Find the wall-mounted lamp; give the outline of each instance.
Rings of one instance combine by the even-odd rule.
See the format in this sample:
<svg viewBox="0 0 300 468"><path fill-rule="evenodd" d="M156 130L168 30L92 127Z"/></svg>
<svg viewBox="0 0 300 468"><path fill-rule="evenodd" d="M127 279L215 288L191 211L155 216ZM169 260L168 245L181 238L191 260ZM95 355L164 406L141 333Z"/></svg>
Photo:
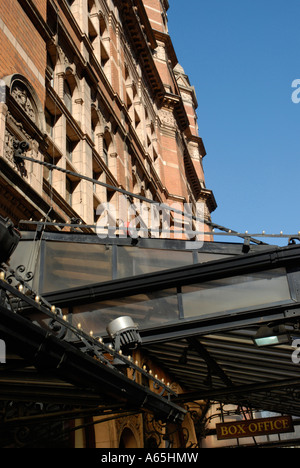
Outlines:
<svg viewBox="0 0 300 468"><path fill-rule="evenodd" d="M257 347L273 346L290 343L290 336L286 329L284 325L277 325L273 327L268 326L264 326L260 327L253 339L253 340Z"/></svg>

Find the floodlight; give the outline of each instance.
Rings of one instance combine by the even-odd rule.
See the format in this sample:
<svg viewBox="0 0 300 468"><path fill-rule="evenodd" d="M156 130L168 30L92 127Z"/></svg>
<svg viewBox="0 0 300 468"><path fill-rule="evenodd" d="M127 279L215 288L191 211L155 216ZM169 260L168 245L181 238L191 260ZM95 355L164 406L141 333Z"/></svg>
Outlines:
<svg viewBox="0 0 300 468"><path fill-rule="evenodd" d="M268 326L264 326L260 327L253 339L254 342L258 347L273 346L290 343L290 337L284 325L278 325L273 327Z"/></svg>
<svg viewBox="0 0 300 468"><path fill-rule="evenodd" d="M116 351L120 351L129 352L137 348L137 347L142 341L138 331L138 326L133 322L132 318L127 316L123 316L116 319L111 322L107 327L107 331L109 335L113 342L114 347Z"/></svg>

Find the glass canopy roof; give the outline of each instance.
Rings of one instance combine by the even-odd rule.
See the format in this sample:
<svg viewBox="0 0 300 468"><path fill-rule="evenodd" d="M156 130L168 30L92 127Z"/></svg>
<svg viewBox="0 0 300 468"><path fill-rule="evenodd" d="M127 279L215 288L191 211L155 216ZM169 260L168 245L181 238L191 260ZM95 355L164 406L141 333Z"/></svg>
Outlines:
<svg viewBox="0 0 300 468"><path fill-rule="evenodd" d="M10 262L13 269L24 264L27 274L34 275L33 284L36 290L41 294L103 282L157 272L170 269L224 259L228 257L242 254L242 244L219 243L208 242L202 243L176 240L140 239L136 242L129 239L119 238L101 239L96 236L78 233L55 233L43 232L40 239L34 232L23 232L21 241ZM270 248L268 245L260 246L252 245L251 249L256 252Z"/></svg>
<svg viewBox="0 0 300 468"><path fill-rule="evenodd" d="M198 248L193 242L142 239L133 245L131 239L102 240L95 236L72 233L44 233L41 239L37 240L29 233L24 236L11 262L15 269L21 264L35 267L33 282L35 290L57 306L62 308L73 325L80 323L83 328L91 330L97 335L105 336L108 323L118 317L129 314L142 331L153 330L160 331L162 327L200 322L206 319L237 316L263 309L271 311L275 308L295 306L299 300L300 268L296 267L300 250L298 246L282 248L266 246L253 246L250 253L242 254L242 244L207 243Z"/></svg>
<svg viewBox="0 0 300 468"><path fill-rule="evenodd" d="M289 344L265 349L255 347L253 337L262 324L284 324L291 330L299 329L300 317L300 245L281 247L262 245L250 245L250 250L245 252L242 244L210 242L200 246L193 242L143 239L134 242L130 239L99 239L95 236L77 233L55 233L43 232L39 238L36 233L24 233L18 248L11 260L11 268L25 270L22 274L32 278L32 288L50 303L63 309L69 323L76 327L80 322L82 328L106 339L106 327L113 319L128 314L139 327L142 340L142 350L171 373L187 393L180 397L187 401L207 398L238 404L245 404L274 411L300 415L300 382L298 367L291 361L292 349ZM45 317L39 316L35 307L34 320L46 322ZM21 314L30 314L34 311L24 307ZM70 341L75 337L67 335L65 340ZM185 355L188 364L181 362Z"/></svg>

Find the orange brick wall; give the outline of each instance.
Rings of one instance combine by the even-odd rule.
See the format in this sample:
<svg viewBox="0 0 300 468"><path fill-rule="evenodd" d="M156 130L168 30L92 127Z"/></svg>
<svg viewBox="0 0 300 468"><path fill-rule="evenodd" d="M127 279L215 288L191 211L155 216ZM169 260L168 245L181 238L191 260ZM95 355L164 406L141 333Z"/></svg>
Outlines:
<svg viewBox="0 0 300 468"><path fill-rule="evenodd" d="M162 16L162 11L161 4L159 0L144 0L143 2L153 29L156 30L164 32L165 27L164 26Z"/></svg>
<svg viewBox="0 0 300 468"><path fill-rule="evenodd" d="M47 14L47 0L32 0L37 9L38 9L44 20L46 20Z"/></svg>
<svg viewBox="0 0 300 468"><path fill-rule="evenodd" d="M0 37L1 41L0 56L0 77L17 73L22 73L33 85L41 101L44 102L45 96L44 87L40 81L45 74L46 62L46 48L45 43L38 32L33 26L30 20L18 2L11 0L0 1L0 12L1 24ZM42 7L45 1L40 0L38 2ZM32 61L34 67L30 66Z"/></svg>

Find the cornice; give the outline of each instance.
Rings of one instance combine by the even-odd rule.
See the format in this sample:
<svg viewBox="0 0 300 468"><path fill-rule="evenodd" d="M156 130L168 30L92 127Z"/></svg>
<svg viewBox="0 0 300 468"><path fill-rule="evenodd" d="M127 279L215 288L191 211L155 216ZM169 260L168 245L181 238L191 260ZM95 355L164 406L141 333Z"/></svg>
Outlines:
<svg viewBox="0 0 300 468"><path fill-rule="evenodd" d="M155 30L153 30L154 35L157 41L163 42L165 44L168 55L168 57L171 62L173 68L178 64L178 60L170 35L161 31Z"/></svg>
<svg viewBox="0 0 300 468"><path fill-rule="evenodd" d="M135 5L134 8L137 12L143 28L147 36L148 41L151 48L154 49L157 47L156 39L147 13L146 11L142 0L132 0L133 4Z"/></svg>
<svg viewBox="0 0 300 468"><path fill-rule="evenodd" d="M120 0L116 0L120 13L123 17L122 23L131 41L132 46L136 52L140 60L154 96L159 100L163 98L165 91L164 86L159 73L156 67L152 53L151 47L151 42L149 42L147 34L145 32L145 25L141 23L141 20L138 14L141 10L140 0L138 3L139 7L133 4L136 0L128 0L124 1ZM155 48L157 45L155 40L155 42Z"/></svg>
<svg viewBox="0 0 300 468"><path fill-rule="evenodd" d="M192 135L185 136L187 137L188 142L193 142L197 144L200 150L201 157L203 158L207 155L205 147L202 139L200 136Z"/></svg>
<svg viewBox="0 0 300 468"><path fill-rule="evenodd" d="M204 200L205 201L210 212L211 213L216 210L217 206L217 204L214 195L212 191L208 189L201 189L201 191L200 195L198 199Z"/></svg>
<svg viewBox="0 0 300 468"><path fill-rule="evenodd" d="M189 128L189 122L183 102L181 96L180 96L170 93L165 92L164 98L163 101L163 107L167 108L174 109L177 120L179 127L182 132Z"/></svg>

